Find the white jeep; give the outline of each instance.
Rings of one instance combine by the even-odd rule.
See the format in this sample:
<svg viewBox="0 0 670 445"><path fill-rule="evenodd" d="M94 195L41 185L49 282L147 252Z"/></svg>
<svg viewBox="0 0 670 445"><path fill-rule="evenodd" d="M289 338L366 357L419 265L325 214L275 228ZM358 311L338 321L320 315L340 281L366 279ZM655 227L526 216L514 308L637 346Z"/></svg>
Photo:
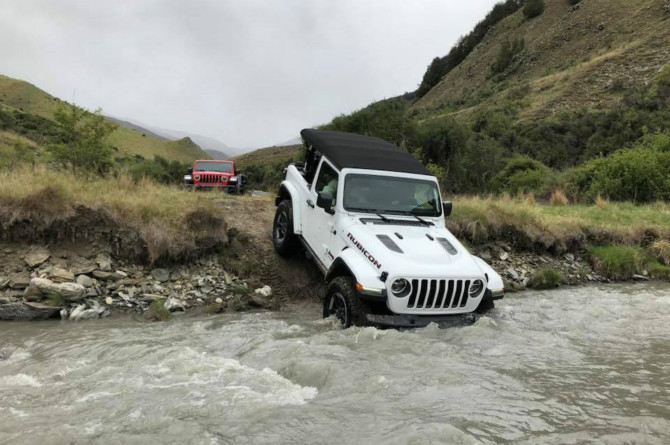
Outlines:
<svg viewBox="0 0 670 445"><path fill-rule="evenodd" d="M289 164L275 202L277 206L273 229L273 240L276 251L283 256L291 255L302 245L324 274L328 287L323 306L324 317L335 315L345 327L371 324L404 327L424 326L431 322L439 322L474 312L483 313L493 308L493 301L504 296L503 280L487 263L471 254L446 228L444 219L451 213L451 203L442 201L437 179L410 154L378 138L340 132L305 129L301 133L307 147L305 163Z"/></svg>

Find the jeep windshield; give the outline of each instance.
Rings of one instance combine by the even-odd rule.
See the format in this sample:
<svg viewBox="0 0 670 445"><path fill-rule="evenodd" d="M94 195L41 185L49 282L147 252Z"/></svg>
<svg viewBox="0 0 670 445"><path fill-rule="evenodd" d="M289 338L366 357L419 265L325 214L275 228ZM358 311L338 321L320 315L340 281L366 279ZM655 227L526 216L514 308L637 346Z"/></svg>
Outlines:
<svg viewBox="0 0 670 445"><path fill-rule="evenodd" d="M233 166L231 163L223 162L212 162L200 161L195 163L195 170L202 171L222 172L229 173L233 172Z"/></svg>
<svg viewBox="0 0 670 445"><path fill-rule="evenodd" d="M438 188L436 183L432 181L409 178L362 174L348 174L345 180L343 205L346 210L356 212L396 214L401 215L417 215L431 217L440 216L442 212Z"/></svg>

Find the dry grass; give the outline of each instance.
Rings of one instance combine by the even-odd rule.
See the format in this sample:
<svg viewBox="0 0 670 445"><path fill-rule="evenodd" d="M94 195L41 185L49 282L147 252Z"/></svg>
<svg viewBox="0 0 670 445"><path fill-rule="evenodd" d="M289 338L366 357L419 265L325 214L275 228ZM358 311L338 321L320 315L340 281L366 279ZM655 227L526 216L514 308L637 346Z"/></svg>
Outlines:
<svg viewBox="0 0 670 445"><path fill-rule="evenodd" d="M453 198L454 211L447 221L449 228L457 234L474 243L481 243L496 240L506 241L520 248L535 250L552 250L558 252L583 248L588 244L606 244L619 243L633 245L639 245L652 234L655 239L670 239L670 203L661 203L639 206L628 203L611 203L605 207L594 205L574 205L556 206L537 204L530 204L523 198L512 199L508 196L498 197L478 197L460 196Z"/></svg>
<svg viewBox="0 0 670 445"><path fill-rule="evenodd" d="M116 178L84 180L62 172L51 171L41 166L33 170L27 169L0 172L0 229L8 233L15 227L26 221L40 233L39 227L53 233L51 228L65 222L76 225L88 223L91 227L84 227L86 233L115 230L120 237L137 236L143 243L149 262L181 257L200 248L207 248L227 242L226 227L222 208L213 201L214 195L195 194L173 187L161 186L147 180L137 183L125 175Z"/></svg>
<svg viewBox="0 0 670 445"><path fill-rule="evenodd" d="M605 198L604 198L599 194L598 194L595 199L595 203L594 201L595 206L599 208L600 209L605 209L609 207L610 203L609 199Z"/></svg>
<svg viewBox="0 0 670 445"><path fill-rule="evenodd" d="M651 249L654 255L656 255L658 261L663 265L670 266L670 241L666 240L659 240L652 244Z"/></svg>
<svg viewBox="0 0 670 445"><path fill-rule="evenodd" d="M569 200L565 194L562 190L554 190L551 195L549 201L552 206L566 206L570 204Z"/></svg>

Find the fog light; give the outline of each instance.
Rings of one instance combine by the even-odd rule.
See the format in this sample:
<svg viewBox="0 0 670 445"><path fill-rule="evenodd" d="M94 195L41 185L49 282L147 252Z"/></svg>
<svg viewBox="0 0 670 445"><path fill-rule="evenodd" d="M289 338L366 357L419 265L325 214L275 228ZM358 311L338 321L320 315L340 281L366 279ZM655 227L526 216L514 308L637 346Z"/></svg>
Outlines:
<svg viewBox="0 0 670 445"><path fill-rule="evenodd" d="M469 295L471 298L475 298L479 296L481 293L484 287L484 285L483 281L478 279L478 280L473 281L473 282L470 287L469 291Z"/></svg>
<svg viewBox="0 0 670 445"><path fill-rule="evenodd" d="M394 281L391 286L391 292L397 297L401 298L406 297L409 293L411 289L411 285L410 285L409 281L403 278L399 278Z"/></svg>

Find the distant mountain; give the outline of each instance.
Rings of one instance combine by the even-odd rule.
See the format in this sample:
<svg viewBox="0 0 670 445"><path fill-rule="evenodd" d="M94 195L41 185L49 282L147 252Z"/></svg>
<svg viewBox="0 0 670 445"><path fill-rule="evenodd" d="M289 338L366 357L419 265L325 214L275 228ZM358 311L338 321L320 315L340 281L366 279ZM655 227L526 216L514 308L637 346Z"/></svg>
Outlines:
<svg viewBox="0 0 670 445"><path fill-rule="evenodd" d="M230 156L223 152L216 150L210 149L206 149L205 151L210 154L211 158L217 160L225 160L230 158Z"/></svg>
<svg viewBox="0 0 670 445"><path fill-rule="evenodd" d="M212 150L218 153L217 156L223 156L224 159L236 156L242 154L242 151L238 149L230 147L224 143L214 138L210 137L178 130L165 129L151 126L144 126L153 132L167 139L179 139L184 137L188 137L210 154Z"/></svg>
<svg viewBox="0 0 670 445"><path fill-rule="evenodd" d="M146 136L150 136L157 139L162 140L170 140L170 139L157 134L141 126L128 121L116 118L109 116L105 116L107 120L111 121L122 127L136 131Z"/></svg>
<svg viewBox="0 0 670 445"><path fill-rule="evenodd" d="M0 75L0 127L3 139L11 141L19 138L23 138L36 146L39 153L43 151L45 142L44 131L38 131L38 127L43 129L53 125L54 111L67 103L24 81ZM144 126L129 121L105 116L108 120L120 125L109 137L109 141L119 156L130 156L139 155L147 159L153 159L157 154L169 160L176 160L182 162L191 162L195 159L209 158L209 154L204 151L190 138L184 136L169 140ZM0 141L0 147L4 142Z"/></svg>

